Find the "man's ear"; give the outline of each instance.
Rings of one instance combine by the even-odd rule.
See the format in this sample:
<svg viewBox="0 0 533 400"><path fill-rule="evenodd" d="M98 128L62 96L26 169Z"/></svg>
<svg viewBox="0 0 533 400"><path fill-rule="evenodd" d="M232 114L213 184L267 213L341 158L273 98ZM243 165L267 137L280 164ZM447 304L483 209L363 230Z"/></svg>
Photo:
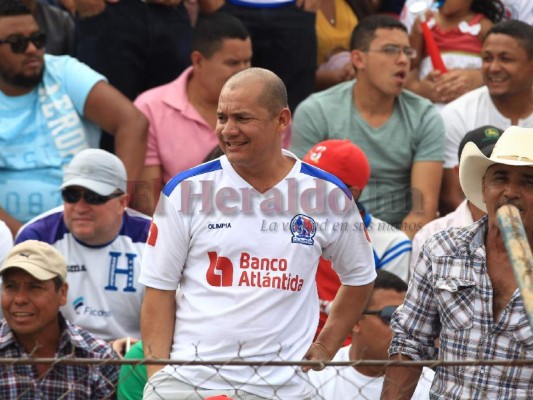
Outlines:
<svg viewBox="0 0 533 400"><path fill-rule="evenodd" d="M67 281L66 283L65 281L62 286L59 288L60 296L61 296L60 301L60 305L63 306L67 303L68 285Z"/></svg>
<svg viewBox="0 0 533 400"><path fill-rule="evenodd" d="M201 65L201 63L205 57L198 51L197 50L193 50L191 54L191 65L194 67L199 68Z"/></svg>
<svg viewBox="0 0 533 400"><path fill-rule="evenodd" d="M352 50L351 53L351 58L352 64L356 70L357 71L364 69L365 61L366 57L366 53L361 50Z"/></svg>
<svg viewBox="0 0 533 400"><path fill-rule="evenodd" d="M291 114L290 110L286 107L285 106L278 114L278 131L281 132L285 131L285 130L290 123L291 121Z"/></svg>

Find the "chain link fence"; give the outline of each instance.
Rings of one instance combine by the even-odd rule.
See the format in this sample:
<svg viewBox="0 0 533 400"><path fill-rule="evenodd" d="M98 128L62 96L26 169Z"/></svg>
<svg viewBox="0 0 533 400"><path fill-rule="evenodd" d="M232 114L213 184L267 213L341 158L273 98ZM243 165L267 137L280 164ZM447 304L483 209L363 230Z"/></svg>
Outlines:
<svg viewBox="0 0 533 400"><path fill-rule="evenodd" d="M464 367L481 366L511 369L520 366L530 369L533 377L533 360L522 359L512 360L425 361L404 361L370 360L325 362L287 361L254 362L241 360L232 360L211 362L205 361L152 360L144 359L94 359L68 357L60 359L52 358L0 358L0 398L32 400L37 399L86 399L117 398L121 400L142 399L142 390L146 381L146 364L169 365L179 374L180 368L207 368L212 372L211 379L228 382L225 390L207 391L199 387L191 387L192 391L189 395L182 397L169 397L162 393L158 396L158 387L153 387L152 399L222 399L247 400L274 399L285 400L280 382L269 382L265 376L271 376L274 370L282 370L287 382L305 385L309 390L310 395L301 400L320 400L379 399L384 376L379 376L381 371L391 365L408 368L413 367L425 367L413 398L420 399L428 397L433 371L438 367L448 367L459 366ZM246 377L237 387L233 387L227 379L227 369L238 368L241 377ZM253 395L241 388L249 385L266 387L272 394L265 397ZM324 369L318 372L303 373L301 369L305 364ZM112 388L104 395L97 390L102 387ZM377 375L372 377L355 371L363 371ZM204 382L208 387L210 378L206 378ZM337 397L340 392L345 394L341 397ZM418 392L419 387L423 388L422 393ZM117 372L122 368L119 378ZM67 372L73 370L77 373Z"/></svg>

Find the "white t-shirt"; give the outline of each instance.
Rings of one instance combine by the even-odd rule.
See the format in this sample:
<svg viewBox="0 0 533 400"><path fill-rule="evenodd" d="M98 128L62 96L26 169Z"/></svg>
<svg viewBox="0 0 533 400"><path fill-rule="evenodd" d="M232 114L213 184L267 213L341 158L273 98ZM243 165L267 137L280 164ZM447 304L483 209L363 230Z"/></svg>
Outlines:
<svg viewBox="0 0 533 400"><path fill-rule="evenodd" d="M148 234L150 223L150 217L128 208L123 217L123 224L117 236L112 242L99 246L89 246L75 239L66 226L63 220L63 205L51 210L32 220L23 226L17 235L16 243L32 239L47 242L56 248L64 257L67 262L67 282L69 286L67 302L61 309L65 318L88 331L101 339L108 340L129 336L140 339L140 315L142 302L144 295L144 286L138 283L142 254Z"/></svg>
<svg viewBox="0 0 533 400"><path fill-rule="evenodd" d="M384 376L378 377L372 377L364 375L351 366L341 367L336 367L330 366L321 371L308 371L309 379L314 389L314 400L379 400L380 398L384 381ZM425 400L429 399L429 393L435 372L428 368L423 368L420 379L411 400ZM349 356L350 345L339 350L333 360L340 362L350 361Z"/></svg>
<svg viewBox="0 0 533 400"><path fill-rule="evenodd" d="M319 310L315 278L319 257L330 259L344 284L354 286L365 285L375 278L372 250L359 214L349 192L337 178L297 159L289 174L272 189L261 195L236 173L224 155L217 160L201 165L176 176L163 189L154 217L142 264L140 282L147 286L163 290L176 290L179 284L184 296L178 301L171 358L178 360L225 360L236 359L248 361L302 360L312 341L318 321ZM206 365L174 368L168 365L165 370L184 382L208 389L238 388L263 397L300 400L309 396L310 390L298 367L268 367L254 368L238 366L215 368ZM338 199L339 207L332 206L332 198ZM284 150L286 156L297 158L291 153ZM312 199L316 196L320 201L316 204Z"/></svg>
<svg viewBox="0 0 533 400"><path fill-rule="evenodd" d="M458 153L459 145L465 134L472 130L485 125L491 125L504 130L511 125L511 120L500 113L492 101L487 87L483 86L479 88L469 92L449 103L442 109L441 114L445 124L446 130L446 144L444 168L452 168L459 164ZM518 126L528 128L533 128L533 113L526 118L519 120Z"/></svg>
<svg viewBox="0 0 533 400"><path fill-rule="evenodd" d="M0 220L0 265L2 264L5 258L9 252L13 245L13 238L10 230L4 222Z"/></svg>

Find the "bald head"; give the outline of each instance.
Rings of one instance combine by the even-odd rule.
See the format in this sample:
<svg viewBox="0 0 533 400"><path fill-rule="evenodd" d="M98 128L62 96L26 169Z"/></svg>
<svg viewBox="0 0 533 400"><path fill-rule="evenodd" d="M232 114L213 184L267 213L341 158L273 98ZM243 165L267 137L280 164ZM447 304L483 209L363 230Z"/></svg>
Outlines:
<svg viewBox="0 0 533 400"><path fill-rule="evenodd" d="M260 83L262 86L262 91L258 100L260 105L266 108L274 116L283 109L288 107L288 99L286 87L281 79L274 73L269 70L261 68L247 68L231 77L223 87L222 92L226 90L232 90L238 87L246 87L250 85L254 85Z"/></svg>

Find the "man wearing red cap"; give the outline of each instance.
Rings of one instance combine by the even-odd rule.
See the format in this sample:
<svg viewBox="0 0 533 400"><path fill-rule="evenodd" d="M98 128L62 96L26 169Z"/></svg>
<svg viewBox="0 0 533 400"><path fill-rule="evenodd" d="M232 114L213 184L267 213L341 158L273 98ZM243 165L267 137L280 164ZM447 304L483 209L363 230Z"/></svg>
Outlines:
<svg viewBox="0 0 533 400"><path fill-rule="evenodd" d="M303 161L322 169L338 177L350 190L359 208L364 225L371 239L376 269L381 269L389 271L407 282L408 278L408 268L411 251L411 242L406 234L387 223L371 215L358 200L370 177L370 165L364 152L357 146L348 140L335 139L323 141L314 146L304 157ZM333 269L330 261L320 258L317 274L317 286L320 302L320 318L317 333L321 330L325 323L340 283L338 276Z"/></svg>

